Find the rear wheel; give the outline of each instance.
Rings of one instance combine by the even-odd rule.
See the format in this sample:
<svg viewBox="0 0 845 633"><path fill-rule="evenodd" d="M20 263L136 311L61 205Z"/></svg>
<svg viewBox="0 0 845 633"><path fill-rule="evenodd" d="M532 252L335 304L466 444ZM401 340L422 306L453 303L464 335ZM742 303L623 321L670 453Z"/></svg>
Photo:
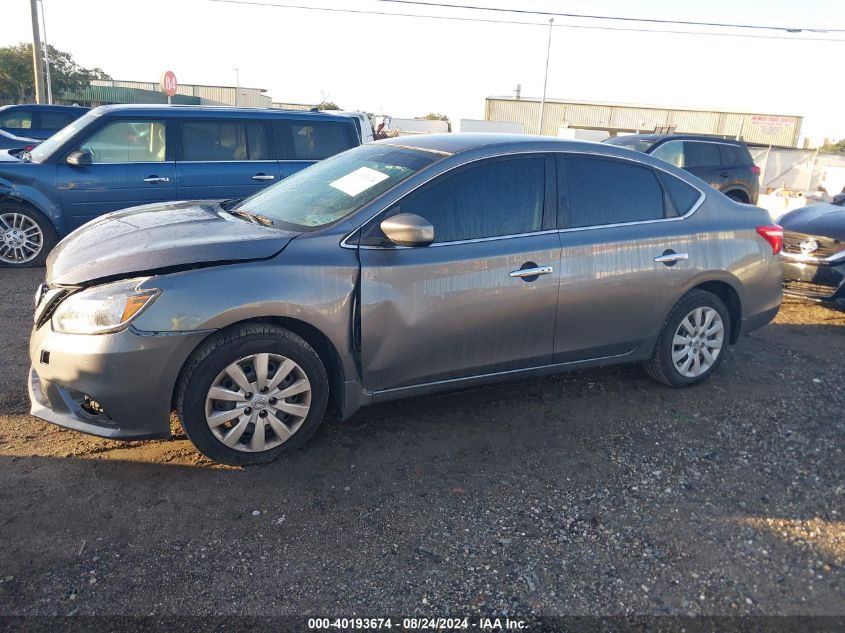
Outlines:
<svg viewBox="0 0 845 633"><path fill-rule="evenodd" d="M233 465L245 465L271 461L305 443L322 421L328 398L328 382L324 366L313 348L300 337L285 329L268 325L243 325L214 338L199 348L183 371L178 390L177 411L187 435L201 452L215 461Z"/></svg>
<svg viewBox="0 0 845 633"><path fill-rule="evenodd" d="M17 203L0 203L0 266L9 267L28 267L43 266L50 251L57 241L57 234L51 223L37 212L25 205Z"/></svg>
<svg viewBox="0 0 845 633"><path fill-rule="evenodd" d="M657 342L652 358L643 364L647 373L656 380L670 386L688 386L702 381L709 377L722 360L730 335L730 320L727 308L715 294L701 290L693 290L686 294L674 307L667 318Z"/></svg>

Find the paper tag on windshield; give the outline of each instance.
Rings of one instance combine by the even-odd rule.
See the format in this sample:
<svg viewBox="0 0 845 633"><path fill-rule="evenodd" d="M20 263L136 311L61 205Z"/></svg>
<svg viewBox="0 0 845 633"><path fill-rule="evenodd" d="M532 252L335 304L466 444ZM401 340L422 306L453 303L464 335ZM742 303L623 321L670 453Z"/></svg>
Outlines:
<svg viewBox="0 0 845 633"><path fill-rule="evenodd" d="M390 177L388 175L367 167L360 167L360 168L335 181L331 182L330 186L343 192L350 196L355 196Z"/></svg>

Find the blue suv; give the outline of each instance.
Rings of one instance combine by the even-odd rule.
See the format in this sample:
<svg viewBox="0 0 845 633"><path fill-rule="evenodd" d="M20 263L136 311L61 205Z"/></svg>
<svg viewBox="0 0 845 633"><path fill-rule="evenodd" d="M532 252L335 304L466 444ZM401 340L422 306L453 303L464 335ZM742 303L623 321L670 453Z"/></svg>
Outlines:
<svg viewBox="0 0 845 633"><path fill-rule="evenodd" d="M123 208L164 201L243 198L319 160L361 144L353 119L312 111L292 111L193 106L157 106L118 105L95 108L19 158L0 152L0 267L41 266L57 240L96 216Z"/></svg>
<svg viewBox="0 0 845 633"><path fill-rule="evenodd" d="M27 139L44 140L89 111L88 107L38 104L19 104L0 107L0 131L19 137L23 137Z"/></svg>

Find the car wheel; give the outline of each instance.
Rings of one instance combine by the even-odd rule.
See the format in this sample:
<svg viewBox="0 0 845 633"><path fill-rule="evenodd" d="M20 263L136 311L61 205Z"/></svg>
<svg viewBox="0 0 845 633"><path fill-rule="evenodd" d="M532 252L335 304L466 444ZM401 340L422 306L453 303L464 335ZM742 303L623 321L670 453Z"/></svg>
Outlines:
<svg viewBox="0 0 845 633"><path fill-rule="evenodd" d="M668 316L661 331L652 358L644 363L645 370L652 378L667 385L678 387L691 385L702 381L709 377L721 362L730 337L730 318L725 304L714 294L701 290L693 290L680 299Z"/></svg>
<svg viewBox="0 0 845 633"><path fill-rule="evenodd" d="M204 454L215 461L232 465L244 465L268 462L299 447L307 441L322 421L328 399L328 381L325 368L315 350L298 335L277 326L254 324L239 326L214 337L202 345L189 360L180 377L177 395L177 411L184 429L193 444Z"/></svg>
<svg viewBox="0 0 845 633"><path fill-rule="evenodd" d="M57 241L57 234L52 224L37 212L23 204L13 203L1 203L0 208L0 267L30 267L43 266L50 251Z"/></svg>

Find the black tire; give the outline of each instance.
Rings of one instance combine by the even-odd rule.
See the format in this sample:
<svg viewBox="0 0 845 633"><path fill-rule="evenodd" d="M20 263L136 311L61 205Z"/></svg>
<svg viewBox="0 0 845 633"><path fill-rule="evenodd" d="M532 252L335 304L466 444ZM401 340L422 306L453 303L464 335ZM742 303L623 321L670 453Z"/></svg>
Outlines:
<svg viewBox="0 0 845 633"><path fill-rule="evenodd" d="M224 331L205 342L195 351L182 370L177 391L177 412L186 433L197 449L211 459L221 463L239 466L269 462L302 446L313 434L323 420L329 393L329 385L325 368L317 353L304 339L290 331L277 326L262 324L245 324ZM259 452L245 452L228 447L213 434L206 420L205 409L206 396L216 377L230 364L249 355L260 353L279 354L295 362L304 372L311 387L310 409L303 423L289 439L275 448Z"/></svg>
<svg viewBox="0 0 845 633"><path fill-rule="evenodd" d="M689 292L680 299L667 316L655 347L652 358L643 363L646 373L657 381L672 387L686 387L706 380L718 367L724 357L730 338L731 321L727 308L720 298L707 291L697 289ZM676 367L672 360L674 336L682 321L694 310L700 307L708 307L717 311L724 327L722 347L713 364L703 374L693 377L684 376Z"/></svg>
<svg viewBox="0 0 845 633"><path fill-rule="evenodd" d="M0 216L10 213L17 213L27 217L37 224L41 231L42 239L39 253L32 259L22 263L15 263L0 261L0 267L7 268L27 268L44 266L49 253L58 241L58 236L51 222L41 214L25 204L14 202L2 202L0 206ZM0 223L0 250L2 250L4 227Z"/></svg>

